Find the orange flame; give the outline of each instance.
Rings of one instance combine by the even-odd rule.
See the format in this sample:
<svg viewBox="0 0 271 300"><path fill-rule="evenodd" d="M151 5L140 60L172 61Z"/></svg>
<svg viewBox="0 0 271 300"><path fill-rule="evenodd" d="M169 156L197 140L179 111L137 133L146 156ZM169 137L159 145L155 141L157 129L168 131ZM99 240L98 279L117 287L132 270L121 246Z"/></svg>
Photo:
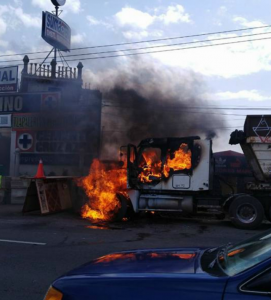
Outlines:
<svg viewBox="0 0 271 300"><path fill-rule="evenodd" d="M89 175L83 178L79 181L78 185L83 187L84 190L89 199L88 203L83 206L81 210L81 217L93 220L99 220L110 221L115 215L119 210L121 206L120 202L117 197L117 193L121 193L125 195L126 183L127 178L127 174L125 169L119 169L111 165L109 170L107 170L106 165L101 162L97 159L95 159L92 164L90 168Z"/></svg>
<svg viewBox="0 0 271 300"><path fill-rule="evenodd" d="M192 165L191 159L192 153L191 155L191 150L189 149L187 144L182 143L177 151L174 152L173 158L170 157L170 153L168 151L167 156L166 163L165 163L163 172L166 178L167 176L168 178L170 169L172 169L175 171L183 170L186 169L190 169Z"/></svg>
<svg viewBox="0 0 271 300"><path fill-rule="evenodd" d="M150 183L155 179L160 180L163 174L167 178L169 177L169 173L171 169L174 171L178 171L186 169L190 169L192 167L192 163L191 159L192 155L191 151L186 143L182 143L179 148L179 149L174 152L171 159L171 155L169 151L167 153L166 161L164 165L162 171L162 162L159 158L157 151L153 150L147 152L141 153L145 161L138 166L142 168L142 170L138 177L139 181L146 183Z"/></svg>
<svg viewBox="0 0 271 300"><path fill-rule="evenodd" d="M159 156L155 150L155 149L151 150L148 150L148 152L142 153L142 155L144 159L145 160L138 165L143 169L139 175L138 178L141 182L147 183L152 182L154 178L159 179L157 180L161 179L162 173L161 174L162 163L160 159L159 161Z"/></svg>

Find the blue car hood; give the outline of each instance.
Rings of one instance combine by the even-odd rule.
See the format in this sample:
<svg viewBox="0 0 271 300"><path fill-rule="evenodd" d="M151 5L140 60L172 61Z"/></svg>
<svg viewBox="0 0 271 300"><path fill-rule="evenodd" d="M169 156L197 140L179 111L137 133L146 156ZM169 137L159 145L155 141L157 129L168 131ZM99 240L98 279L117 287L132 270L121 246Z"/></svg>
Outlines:
<svg viewBox="0 0 271 300"><path fill-rule="evenodd" d="M171 273L192 274L202 272L200 267L199 258L202 252L199 248L183 248L179 249L159 249L145 250L129 251L110 254L99 258L68 273L67 275L91 275L112 274L131 273L135 274L140 273Z"/></svg>
<svg viewBox="0 0 271 300"><path fill-rule="evenodd" d="M118 299L133 300L137 299L146 300L152 299L161 300L167 299L174 300L186 299L209 300L223 299L223 293L227 281L227 277L215 277L203 272L200 266L200 260L203 250L196 248L183 248L179 249L160 249L129 251L110 254L99 258L70 272L57 280L53 284L54 287L63 293L63 300L107 300Z"/></svg>

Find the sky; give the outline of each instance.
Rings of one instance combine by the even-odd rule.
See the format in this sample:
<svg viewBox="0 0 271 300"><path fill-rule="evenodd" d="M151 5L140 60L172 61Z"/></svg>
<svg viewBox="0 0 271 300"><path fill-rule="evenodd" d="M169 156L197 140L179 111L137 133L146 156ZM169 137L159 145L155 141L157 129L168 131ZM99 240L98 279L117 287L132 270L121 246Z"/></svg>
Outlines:
<svg viewBox="0 0 271 300"><path fill-rule="evenodd" d="M189 48L194 45L210 45L207 47L147 54L139 56L143 62L158 65L161 72L176 74L175 79L178 84L189 84L192 92L195 81L178 82L178 76L184 79L184 74L196 76L201 83L201 88L197 96L222 109L215 112L226 119L226 128L222 129L214 145L215 150L241 150L227 144L231 130L242 128L246 114L260 114L269 113L265 108L270 108L271 90L269 79L271 68L271 39L271 28L264 28L228 33L220 33L198 37L161 41L154 43L149 42L108 48L89 49L84 52L116 50L140 47L161 46L152 50L165 50L184 47L180 45L170 48L165 45L208 40L204 43L185 45ZM203 1L189 0L176 1L162 0L116 0L112 1L94 0L67 0L60 17L72 28L72 48L145 41L156 39L177 37L259 27L269 25L269 17L271 9L271 2L267 0L207 0ZM41 37L41 21L42 11L50 11L55 10L50 0L0 0L0 55L51 50L51 46L46 43ZM103 78L110 79L110 70L120 72L130 67L130 58L124 57L82 61L84 65L85 82L90 82L92 88L99 87ZM5 65L17 64L17 62L7 62L7 60L22 59L22 56L0 57L0 65ZM209 46L219 43L256 39L265 38L264 40L217 46ZM30 60L36 57L44 57L44 54L29 55ZM80 59L76 59L69 64L74 68ZM256 108L253 110L240 110L239 108ZM229 38L223 41L213 41L222 38ZM77 55L83 52L77 51ZM252 34L255 36L245 37Z"/></svg>

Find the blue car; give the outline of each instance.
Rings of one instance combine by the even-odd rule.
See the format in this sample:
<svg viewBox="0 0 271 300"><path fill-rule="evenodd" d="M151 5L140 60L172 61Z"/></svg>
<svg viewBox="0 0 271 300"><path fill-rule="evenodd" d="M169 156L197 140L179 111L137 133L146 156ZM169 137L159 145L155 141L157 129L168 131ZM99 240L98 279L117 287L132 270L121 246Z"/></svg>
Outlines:
<svg viewBox="0 0 271 300"><path fill-rule="evenodd" d="M48 290L45 300L91 300L122 299L128 300L132 299L139 300L147 299L164 300L183 299L187 300L191 299L218 300L266 299L271 296L271 231L268 231L245 241L234 245L228 244L221 247L204 249L196 248L156 249L128 251L110 254L99 258L68 273L56 280Z"/></svg>

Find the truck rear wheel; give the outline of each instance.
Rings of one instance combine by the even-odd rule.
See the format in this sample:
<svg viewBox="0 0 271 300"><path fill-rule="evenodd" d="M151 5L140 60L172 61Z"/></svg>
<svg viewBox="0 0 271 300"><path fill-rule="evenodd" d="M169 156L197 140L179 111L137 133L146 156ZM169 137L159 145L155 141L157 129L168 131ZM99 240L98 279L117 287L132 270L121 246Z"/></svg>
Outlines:
<svg viewBox="0 0 271 300"><path fill-rule="evenodd" d="M262 222L264 218L264 209L261 203L255 198L251 196L247 195L243 195L234 199L229 208L229 215L231 220L234 225L240 228L245 229L254 229L258 227Z"/></svg>

